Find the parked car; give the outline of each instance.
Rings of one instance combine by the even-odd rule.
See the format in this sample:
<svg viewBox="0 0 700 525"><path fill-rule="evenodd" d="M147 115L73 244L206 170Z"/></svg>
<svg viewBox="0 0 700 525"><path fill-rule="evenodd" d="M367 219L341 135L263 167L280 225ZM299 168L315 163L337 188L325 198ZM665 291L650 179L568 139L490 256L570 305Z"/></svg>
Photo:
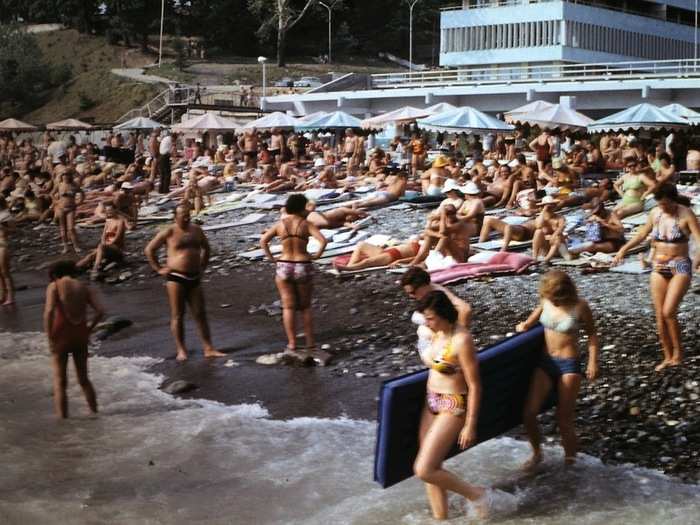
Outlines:
<svg viewBox="0 0 700 525"><path fill-rule="evenodd" d="M289 77L284 77L274 83L275 88L276 87L293 87L295 83L293 79Z"/></svg>
<svg viewBox="0 0 700 525"><path fill-rule="evenodd" d="M323 85L318 77L303 77L299 80L294 82L294 87L305 87L314 88Z"/></svg>

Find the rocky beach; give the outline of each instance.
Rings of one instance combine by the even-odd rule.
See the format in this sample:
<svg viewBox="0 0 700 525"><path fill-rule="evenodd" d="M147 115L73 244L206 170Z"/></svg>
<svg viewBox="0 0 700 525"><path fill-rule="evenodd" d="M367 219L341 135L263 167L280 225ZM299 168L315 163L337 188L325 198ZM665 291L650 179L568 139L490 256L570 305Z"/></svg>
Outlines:
<svg viewBox="0 0 700 525"><path fill-rule="evenodd" d="M262 404L276 420L297 417L342 417L369 420L376 418L376 398L381 381L422 368L415 350L415 326L409 321L413 306L397 285L398 275L382 271L338 276L318 271L315 281L315 306L318 340L334 358L326 368L257 364L260 356L280 352L284 344L271 263L247 261L235 255L258 244L254 237L277 218L275 211L254 225L219 230L208 234L214 253L204 282L215 343L230 355L226 359L202 361L196 346L190 364L175 363L168 328L168 310L161 280L148 267L141 251L154 232L155 226L143 226L127 235L128 267L109 271L99 286L109 313L134 323L93 347L99 357L148 357L159 359L148 370L164 376L163 386L179 382L173 390L186 398L208 399L230 405L253 401ZM690 483L700 482L700 455L693 444L700 441L700 347L698 343L700 308L697 280L682 304L679 315L686 351L684 366L658 373L653 370L660 357L647 276L600 273L587 275L570 268L580 292L591 304L601 339L601 378L594 383L584 382L579 400L577 421L583 451L609 464L632 464L662 471ZM450 287L473 305L472 330L479 349L510 335L536 304L538 279L543 268L523 275L476 279ZM45 267L60 251L55 227L41 227L37 230L17 230L10 244L18 288L17 309L0 312L0 331L39 331ZM426 210L385 208L374 212L369 231L404 238L417 232L423 223ZM549 443L559 441L552 413L541 416ZM83 246L95 245L101 229L80 230ZM207 220L206 225L236 220L245 214L237 210ZM188 323L188 341L199 343ZM518 429L511 436L522 437Z"/></svg>

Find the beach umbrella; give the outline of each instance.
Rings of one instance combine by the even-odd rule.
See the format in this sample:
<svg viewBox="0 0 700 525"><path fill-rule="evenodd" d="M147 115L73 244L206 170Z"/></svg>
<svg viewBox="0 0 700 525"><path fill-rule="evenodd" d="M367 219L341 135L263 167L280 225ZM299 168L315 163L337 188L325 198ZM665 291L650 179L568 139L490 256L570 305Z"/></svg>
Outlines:
<svg viewBox="0 0 700 525"><path fill-rule="evenodd" d="M697 112L681 104L676 103L672 103L662 107L661 109L688 120L691 125L696 125L700 124L700 113Z"/></svg>
<svg viewBox="0 0 700 525"><path fill-rule="evenodd" d="M435 115L441 113L458 109L457 107L453 105L448 103L442 102L443 103L438 103L428 107L424 110L430 115Z"/></svg>
<svg viewBox="0 0 700 525"><path fill-rule="evenodd" d="M556 105L552 103L541 100L537 100L524 105L513 109L504 113L507 122L511 122L507 118L512 115L517 114L537 112L550 108Z"/></svg>
<svg viewBox="0 0 700 525"><path fill-rule="evenodd" d="M502 121L488 115L471 107L463 107L455 110L437 114L427 118L418 120L417 124L419 128L425 129L430 131L471 134L483 134L493 132L507 132L512 131L514 127Z"/></svg>
<svg viewBox="0 0 700 525"><path fill-rule="evenodd" d="M273 112L258 119L250 122L244 126L244 129L257 128L255 129L264 130L278 128L282 130L288 129L293 129L299 125L299 120L296 119L282 112Z"/></svg>
<svg viewBox="0 0 700 525"><path fill-rule="evenodd" d="M300 123L309 123L319 119L320 118L327 115L329 113L322 111L319 111L306 115L302 117L296 117L296 120Z"/></svg>
<svg viewBox="0 0 700 525"><path fill-rule="evenodd" d="M81 121L77 119L70 118L48 124L45 126L48 130L71 131L80 131L89 130L93 128L93 126L85 122Z"/></svg>
<svg viewBox="0 0 700 525"><path fill-rule="evenodd" d="M432 114L425 109L420 109L410 106L406 106L393 111L370 118L362 121L362 127L365 129L381 129L391 124L398 124L405 123L429 116Z"/></svg>
<svg viewBox="0 0 700 525"><path fill-rule="evenodd" d="M113 129L118 130L148 130L161 128L166 127L162 124L158 122L148 118L144 117L135 117L125 122L115 126Z"/></svg>
<svg viewBox="0 0 700 525"><path fill-rule="evenodd" d="M32 125L18 120L13 118L9 118L0 122L0 131L17 132L23 132L36 131L38 128Z"/></svg>
<svg viewBox="0 0 700 525"><path fill-rule="evenodd" d="M306 130L321 129L334 129L357 128L361 128L361 120L349 114L342 111L337 111L326 115L312 122L297 126L300 129Z"/></svg>
<svg viewBox="0 0 700 525"><path fill-rule="evenodd" d="M668 129L666 130L688 128L689 122L681 117L675 115L652 104L646 103L642 103L594 122L588 126L588 131L593 133L598 132L609 132L624 131L630 129L638 130L641 129L653 130Z"/></svg>
<svg viewBox="0 0 700 525"><path fill-rule="evenodd" d="M173 131L181 132L186 131L234 131L240 129L241 125L233 120L211 113L206 113L186 121L172 127Z"/></svg>
<svg viewBox="0 0 700 525"><path fill-rule="evenodd" d="M565 105L559 104L551 104L545 103L549 106L543 106L539 109L534 109L528 112L506 114L506 121L513 124L528 124L532 126L537 126L543 129L559 129L563 130L574 129L585 129L594 122L591 118Z"/></svg>

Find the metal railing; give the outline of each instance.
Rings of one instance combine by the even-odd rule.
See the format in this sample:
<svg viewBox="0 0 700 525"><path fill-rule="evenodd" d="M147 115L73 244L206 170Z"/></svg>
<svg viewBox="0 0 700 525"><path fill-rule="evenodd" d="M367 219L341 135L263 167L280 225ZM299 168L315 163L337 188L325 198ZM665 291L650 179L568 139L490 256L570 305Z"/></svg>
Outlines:
<svg viewBox="0 0 700 525"><path fill-rule="evenodd" d="M236 92L211 90L205 87L200 88L199 96L197 96L197 88L192 86L186 86L177 88L170 88L161 92L140 108L133 109L121 116L116 122L121 123L136 117L145 117L157 120L165 114L170 109L178 107L184 107L195 104L222 106L228 105L232 106L257 108L259 104L258 97L252 94L244 95Z"/></svg>
<svg viewBox="0 0 700 525"><path fill-rule="evenodd" d="M520 0L495 0L491 3L487 3L472 5L458 5L439 8L442 12L469 10L489 8L493 8L525 6L534 4L547 3L558 1L562 1L566 3L575 4L630 14L646 18L651 18L666 21L670 23L679 23L685 25L693 25L689 22L684 22L668 20L663 11L657 12L631 8L626 5L611 5L607 3L596 0L530 0L524 3Z"/></svg>
<svg viewBox="0 0 700 525"><path fill-rule="evenodd" d="M372 89L385 89L462 86L477 86L486 84L541 83L585 81L637 80L648 79L677 78L700 78L700 60L691 59L646 61L581 64L554 64L510 67L506 66L476 67L415 72L379 74L371 75Z"/></svg>

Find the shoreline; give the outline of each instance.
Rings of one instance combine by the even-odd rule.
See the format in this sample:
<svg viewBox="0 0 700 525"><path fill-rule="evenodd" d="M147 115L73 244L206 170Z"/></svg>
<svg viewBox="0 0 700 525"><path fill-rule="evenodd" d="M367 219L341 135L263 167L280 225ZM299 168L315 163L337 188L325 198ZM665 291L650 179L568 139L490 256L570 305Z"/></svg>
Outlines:
<svg viewBox="0 0 700 525"><path fill-rule="evenodd" d="M164 375L168 381L181 379L198 387L178 397L215 400L228 405L258 402L268 410L271 418L284 420L299 417L376 419L376 402L381 381L422 368L414 351L415 329L409 319L413 304L396 285L397 275L375 272L338 277L316 272L315 314L318 344L328 344L334 357L328 368L256 365L258 355L279 352L285 346L280 320L272 305L277 299L271 263L243 263L231 253L253 243L247 236L262 231L263 223L209 234L214 255L204 281L214 344L230 356L205 361L192 322L187 320L187 340L191 345L189 363L176 363L168 323L168 308L161 280L155 277L137 251L154 230L146 226L129 235L127 242L132 251L129 267L117 273L132 273L123 283L98 285L109 315L121 315L135 324L107 339L96 353L101 356L148 356L164 360L149 370ZM700 295L688 293L679 313L686 349L684 366L658 374L652 369L660 357L646 276L611 274L582 275L576 270L566 270L572 273L581 293L591 304L601 338L601 378L593 385L584 380L578 404L577 421L582 451L610 464L630 464L659 470L688 483L700 482L700 456L690 445L700 439L699 381L700 355L698 351ZM503 337L534 308L539 272L528 275L478 279L450 287L473 305L474 317L472 331L479 349ZM0 330L39 331L45 281L44 272L29 270L16 273L16 285L28 287L18 292L18 308L0 314ZM28 269L44 262L56 243L54 228L45 228L38 236L44 248L37 248L36 232L21 232L13 237L13 263ZM379 227L396 235L415 226L409 217L378 209ZM541 418L546 443L559 442L551 411ZM80 231L85 246L98 235L100 230ZM232 219L226 213L207 224ZM524 439L521 428L507 435Z"/></svg>

